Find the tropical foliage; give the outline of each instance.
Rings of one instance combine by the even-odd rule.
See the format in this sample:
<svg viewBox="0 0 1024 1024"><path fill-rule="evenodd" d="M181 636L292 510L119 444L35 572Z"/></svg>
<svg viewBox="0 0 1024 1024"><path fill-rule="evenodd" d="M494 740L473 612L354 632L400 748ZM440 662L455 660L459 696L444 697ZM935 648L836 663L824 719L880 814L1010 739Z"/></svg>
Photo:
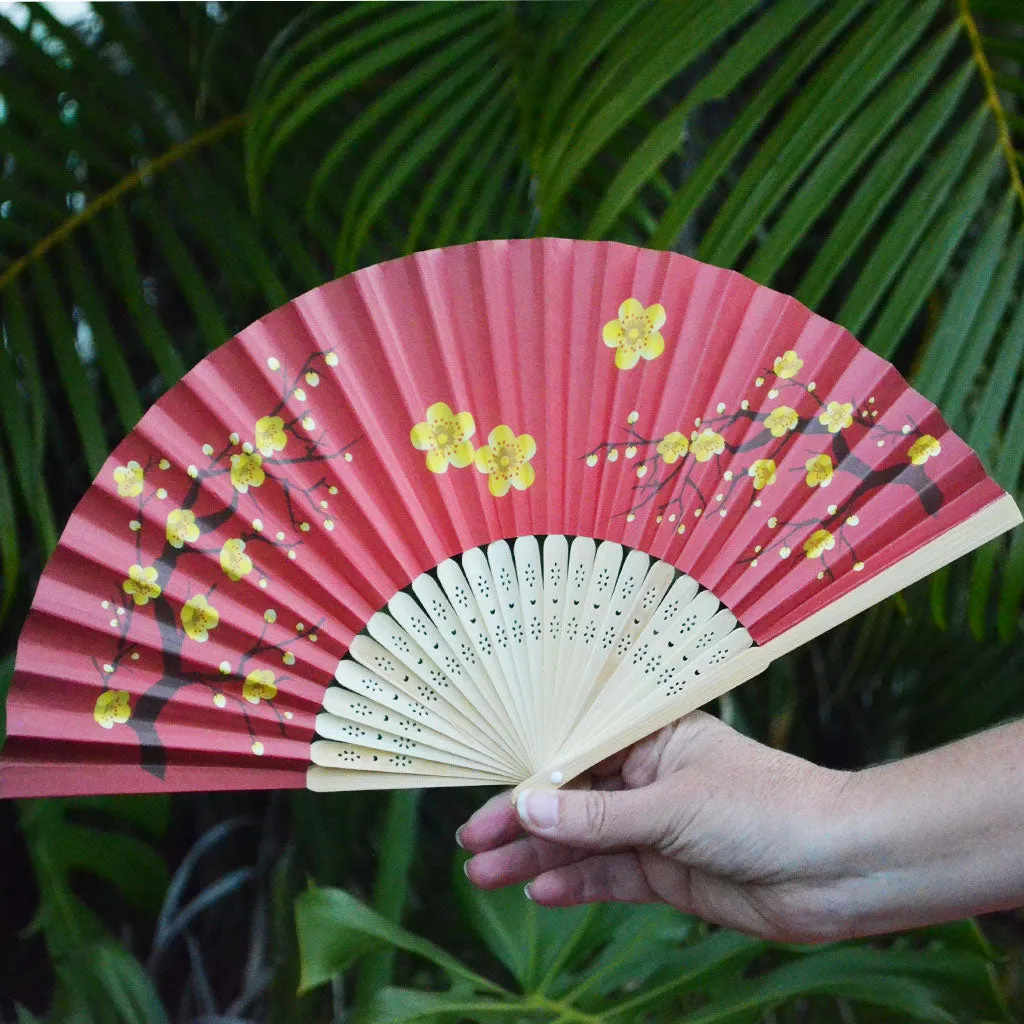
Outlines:
<svg viewBox="0 0 1024 1024"><path fill-rule="evenodd" d="M340 273L414 250L484 238L554 234L674 248L792 293L895 362L976 449L1004 488L1024 492L1024 114L1024 11L1015 0L591 0L556 4L509 2L377 4L103 4L70 26L41 4L7 9L0 29L0 693L37 577L69 513L115 442L202 356L262 313ZM657 911L609 909L558 915L528 910L517 893L486 897L446 885L451 833L475 795L423 798L198 798L37 803L21 810L23 844L4 880L0 934L35 920L0 973L2 986L59 1020L330 1019L352 1011L366 1020L807 1020L1000 1019L1017 947L1012 919L985 925L1006 949L998 954L972 926L829 950L775 949ZM924 747L1022 711L1024 533L1020 532L805 650L721 705L737 726L818 759L846 767ZM308 879L362 893L375 909L329 887L300 894ZM467 917L451 912L454 891Z"/></svg>

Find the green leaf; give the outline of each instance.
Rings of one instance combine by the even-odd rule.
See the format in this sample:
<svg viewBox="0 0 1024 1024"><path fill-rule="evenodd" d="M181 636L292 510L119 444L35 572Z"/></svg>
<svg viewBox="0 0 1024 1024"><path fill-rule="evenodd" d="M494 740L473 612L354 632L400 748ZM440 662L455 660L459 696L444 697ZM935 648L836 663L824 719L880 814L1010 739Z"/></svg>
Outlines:
<svg viewBox="0 0 1024 1024"><path fill-rule="evenodd" d="M162 377L164 387L169 388L184 375L185 366L158 314L146 299L131 230L121 207L114 207L109 216L105 219L106 227L101 227L97 219L93 219L89 226L102 257L111 282L119 291L132 316L132 320Z"/></svg>
<svg viewBox="0 0 1024 1024"><path fill-rule="evenodd" d="M627 159L604 195L584 234L587 239L598 239L604 236L631 201L670 156L678 150L693 112L704 103L725 97L756 70L768 56L776 52L821 5L824 0L783 0L766 11L722 57L717 60L684 100L665 116Z"/></svg>
<svg viewBox="0 0 1024 1024"><path fill-rule="evenodd" d="M669 204L648 244L656 248L669 248L699 206L710 194L714 186L768 119L775 108L836 38L842 33L865 4L864 0L838 0L828 6L824 14L806 31L765 84L749 101L726 130L714 143Z"/></svg>
<svg viewBox="0 0 1024 1024"><path fill-rule="evenodd" d="M882 237L875 247L839 312L837 320L855 335L859 334L867 319L896 279L919 242L945 205L969 162L988 119L987 107L975 113L948 143L940 155L932 161L926 173L892 219ZM985 171L990 172L993 164L989 161ZM940 219L938 230L942 230L943 224Z"/></svg>
<svg viewBox="0 0 1024 1024"><path fill-rule="evenodd" d="M84 452L90 473L94 476L99 473L109 452L93 382L87 367L83 363L76 348L76 327L66 315L52 275L45 260L39 260L33 265L32 272L35 293L46 330L53 350L62 384L70 399L70 409Z"/></svg>
<svg viewBox="0 0 1024 1024"><path fill-rule="evenodd" d="M514 192L510 194L506 191L509 176L519 156L514 145L508 144L498 150L497 156L481 146L461 176L458 187L448 201L442 218L432 240L435 246L444 246L457 241L465 242L477 240L484 232L484 225L492 223L497 209L504 205L508 223L519 209ZM504 224L498 231L498 237L506 237L514 233ZM471 213L460 231L459 219L467 208Z"/></svg>
<svg viewBox="0 0 1024 1024"><path fill-rule="evenodd" d="M716 986L723 976L729 976L731 989L740 971L758 953L767 948L767 943L738 933L723 930L714 932L697 943L683 948L678 960L669 967L660 981L648 985L642 993L615 1005L608 1016L627 1022L637 1020L641 1012L665 1003L682 992L702 992Z"/></svg>
<svg viewBox="0 0 1024 1024"><path fill-rule="evenodd" d="M1019 638L1021 633L1020 619L1022 603L1024 603L1024 532L1018 527L1011 548L1002 565L1002 587L998 599L997 628L1000 638L1007 643Z"/></svg>
<svg viewBox="0 0 1024 1024"><path fill-rule="evenodd" d="M988 616L996 559L1003 545L1001 542L992 542L980 549L975 558L968 601L968 622L971 632L978 641L983 641L988 632Z"/></svg>
<svg viewBox="0 0 1024 1024"><path fill-rule="evenodd" d="M950 568L948 565L941 568L931 576L929 585L930 593L930 607L933 620L938 628L944 631L949 629L948 601L949 589Z"/></svg>
<svg viewBox="0 0 1024 1024"><path fill-rule="evenodd" d="M762 283L770 282L804 236L841 193L932 81L959 35L957 28L950 28L928 46L868 104L815 163L811 171L744 269L745 274Z"/></svg>
<svg viewBox="0 0 1024 1024"><path fill-rule="evenodd" d="M913 953L840 946L802 957L759 978L735 983L687 1018L687 1024L718 1024L749 1019L751 1014L761 1014L792 998L817 994L843 997L885 1008L913 1019L953 1023L957 1019L943 1005L943 999L967 993L988 1012L999 1012L999 1002L984 960L945 951Z"/></svg>
<svg viewBox="0 0 1024 1024"><path fill-rule="evenodd" d="M957 279L919 369L913 380L915 387L933 402L939 403L956 369L997 267L1009 232L1013 214L1012 203L1006 202L976 244L969 260Z"/></svg>
<svg viewBox="0 0 1024 1024"><path fill-rule="evenodd" d="M468 115L495 91L507 87L507 71L502 65L492 66L493 60L486 52L481 59L468 61L428 98L422 98L416 109L379 148L354 185L349 200L347 221L336 251L336 265L339 272L352 271L358 263L358 253L376 218L387 202L445 141ZM411 142L421 122L432 118L430 132L423 132ZM459 98L446 105L451 95L459 93Z"/></svg>
<svg viewBox="0 0 1024 1024"><path fill-rule="evenodd" d="M166 1024L168 1018L154 986L136 959L113 940L105 941L88 952L88 974L94 978L101 997L115 1010L117 1019L128 1024Z"/></svg>
<svg viewBox="0 0 1024 1024"><path fill-rule="evenodd" d="M123 429L127 432L134 428L143 415L143 408L122 347L114 335L107 314L107 310L98 284L88 272L73 239L69 239L62 248L62 254L75 302L80 308L95 345L97 362L105 378Z"/></svg>
<svg viewBox="0 0 1024 1024"><path fill-rule="evenodd" d="M306 203L306 215L308 219L315 219L317 204L344 162L350 158L352 149L362 138L380 134L382 126L393 111L422 103L427 92L438 87L463 61L480 52L496 41L495 25L485 25L446 47L405 75L376 102L351 122L344 132L339 136L319 165L310 185Z"/></svg>
<svg viewBox="0 0 1024 1024"><path fill-rule="evenodd" d="M0 658L0 751L6 739L6 700L13 675L15 664L15 652L11 653Z"/></svg>
<svg viewBox="0 0 1024 1024"><path fill-rule="evenodd" d="M712 5L656 4L645 23L634 28L635 36L627 37L628 45L612 51L612 61L592 88L584 91L566 117L564 131L551 142L544 155L545 165L541 172L541 217L537 232L545 233L553 217L581 173L616 132L629 123L666 84L759 5L751 0L722 0Z"/></svg>
<svg viewBox="0 0 1024 1024"><path fill-rule="evenodd" d="M413 253L430 217L443 202L449 211L454 203L460 210L480 200L473 183L479 179L472 174L474 166L485 167L481 154L487 157L501 149L501 140L511 149L509 137L514 118L507 108L508 96L503 92L497 92L470 126L464 132L437 169L417 206L410 223L403 252ZM469 160L475 154L475 161Z"/></svg>
<svg viewBox="0 0 1024 1024"><path fill-rule="evenodd" d="M587 907L578 907L561 911L540 907L528 900L520 885L492 892L481 891L466 881L458 864L452 879L459 902L478 935L517 980L525 992L533 992L564 945L587 918Z"/></svg>
<svg viewBox="0 0 1024 1024"><path fill-rule="evenodd" d="M186 300L195 314L196 321L205 339L207 349L212 351L231 336L218 308L217 300L210 291L202 274L172 223L156 205L149 200L140 204L146 220Z"/></svg>
<svg viewBox="0 0 1024 1024"><path fill-rule="evenodd" d="M323 108L338 100L354 86L382 70L448 37L464 32L484 17L493 17L493 8L488 4L457 4L431 9L432 5L397 8L396 14L348 37L326 54L308 63L299 74L290 79L264 110L255 111L248 139L249 146L248 173L251 199L256 207L260 182L278 151ZM309 81L323 70L334 67L342 68L320 85L311 88ZM288 113L270 134L269 126L278 112ZM396 32L400 22L412 24L412 30L403 35ZM365 55L348 63L347 59L360 49L367 50ZM425 20L427 24L421 28L417 23Z"/></svg>
<svg viewBox="0 0 1024 1024"><path fill-rule="evenodd" d="M347 969L369 951L384 945L404 950L429 961L454 978L460 978L482 991L501 994L502 988L481 977L433 943L405 931L361 903L344 890L311 887L296 900L295 911L301 963L300 991L305 992L332 979L335 975Z"/></svg>
<svg viewBox="0 0 1024 1024"><path fill-rule="evenodd" d="M415 1021L419 1024L453 1024L468 1020L485 1024L494 1021L514 1021L529 1012L529 1007L520 1002L497 1002L455 992L439 993L389 987L380 991L369 1008L370 1019L381 1024L404 1024Z"/></svg>
<svg viewBox="0 0 1024 1024"><path fill-rule="evenodd" d="M899 132L875 161L848 203L794 292L797 299L812 309L817 306L917 166L932 143L953 117L973 76L972 68L965 67L931 97L925 105ZM976 134L980 136L986 116L984 109L976 116Z"/></svg>
<svg viewBox="0 0 1024 1024"><path fill-rule="evenodd" d="M938 219L926 235L892 292L865 344L872 350L887 358L892 357L906 332L952 259L985 199L992 179L999 165L999 153L992 151L982 157L957 191L951 211L945 218ZM954 420L956 411L948 401L944 408ZM983 329L988 330L987 320ZM882 251L881 246L875 256Z"/></svg>
<svg viewBox="0 0 1024 1024"><path fill-rule="evenodd" d="M20 571L20 553L12 487L2 446L0 446L0 572L0 626L6 620L15 599ZM0 707L6 694L0 692Z"/></svg>
<svg viewBox="0 0 1024 1024"><path fill-rule="evenodd" d="M1000 423L1009 410L1015 391L1016 378L1024 362L1024 304L1019 304L1008 327L1003 333L998 346L998 354L993 361L987 385L972 416L970 428L966 436L967 441L987 464L991 463L992 451L996 443Z"/></svg>
<svg viewBox="0 0 1024 1024"><path fill-rule="evenodd" d="M733 266L759 226L798 177L921 36L938 7L938 0L929 0L909 14L904 0L884 3L848 39L826 66L801 89L784 117L746 167L718 211L703 240L700 251L702 258L721 266Z"/></svg>
<svg viewBox="0 0 1024 1024"><path fill-rule="evenodd" d="M962 436L967 434L969 425L966 421L965 408L969 395L969 388L976 380L1009 305L1015 285L1019 277L1024 256L1024 234L1018 233L1004 253L999 268L986 297L985 305L972 329L968 345L953 381L953 386L944 394L941 409L951 424ZM971 409L973 425L976 421L973 417L975 410Z"/></svg>
<svg viewBox="0 0 1024 1024"><path fill-rule="evenodd" d="M606 0L595 7L588 4L561 5L560 13L569 8L575 15L581 10L588 16L582 34L573 39L555 76L550 74L551 53L547 50L538 54L539 61L527 77L537 82L536 89L543 89L543 102L538 102L539 120L536 137L532 140L531 155L535 170L547 165L547 159L552 150L552 137L557 130L574 121L566 108L575 98L588 91L584 84L584 77L589 69L599 69L605 54L622 40L632 38L635 31L634 22L649 8L649 4L620 0Z"/></svg>
<svg viewBox="0 0 1024 1024"><path fill-rule="evenodd" d="M398 790L388 797L388 810L381 843L381 851L374 891L374 909L386 920L396 925L401 925L409 890L409 874L415 855L417 832L417 815L421 793L417 790ZM375 1020L367 1014L369 1007L377 993L391 982L394 963L394 950L382 947L365 954L359 969L353 1013L356 1019Z"/></svg>

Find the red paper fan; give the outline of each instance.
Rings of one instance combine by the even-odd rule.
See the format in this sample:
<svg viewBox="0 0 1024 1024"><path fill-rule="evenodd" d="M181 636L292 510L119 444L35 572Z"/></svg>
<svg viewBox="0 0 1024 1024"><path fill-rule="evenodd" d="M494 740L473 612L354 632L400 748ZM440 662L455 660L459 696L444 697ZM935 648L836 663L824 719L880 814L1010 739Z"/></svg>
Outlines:
<svg viewBox="0 0 1024 1024"><path fill-rule="evenodd" d="M770 660L1020 522L1020 512L936 411L885 361L792 299L737 275L678 255L613 244L543 239L489 242L426 252L360 271L308 293L260 320L206 359L154 406L115 452L72 516L39 587L19 645L0 780L3 795L278 787L349 788L484 782L554 784L760 671Z"/></svg>

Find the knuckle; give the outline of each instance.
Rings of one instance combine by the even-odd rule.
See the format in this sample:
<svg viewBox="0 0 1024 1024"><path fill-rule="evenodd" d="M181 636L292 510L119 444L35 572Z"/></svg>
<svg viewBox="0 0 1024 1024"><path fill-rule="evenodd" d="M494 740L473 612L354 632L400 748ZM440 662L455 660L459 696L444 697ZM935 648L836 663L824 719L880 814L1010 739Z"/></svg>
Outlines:
<svg viewBox="0 0 1024 1024"><path fill-rule="evenodd" d="M603 838L607 823L607 799L602 792L590 792L583 803L581 824L583 831L582 840Z"/></svg>

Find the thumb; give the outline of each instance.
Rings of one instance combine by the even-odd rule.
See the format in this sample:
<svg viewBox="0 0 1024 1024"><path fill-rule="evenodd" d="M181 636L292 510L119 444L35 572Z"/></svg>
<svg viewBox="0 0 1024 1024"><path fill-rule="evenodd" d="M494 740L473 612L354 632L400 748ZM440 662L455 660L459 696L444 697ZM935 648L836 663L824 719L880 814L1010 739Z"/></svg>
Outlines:
<svg viewBox="0 0 1024 1024"><path fill-rule="evenodd" d="M524 827L533 834L547 840L594 849L601 849L630 846L655 846L665 834L664 807L659 808L646 789L609 791L605 790L578 791L574 790L523 790L516 799L516 809Z"/></svg>

